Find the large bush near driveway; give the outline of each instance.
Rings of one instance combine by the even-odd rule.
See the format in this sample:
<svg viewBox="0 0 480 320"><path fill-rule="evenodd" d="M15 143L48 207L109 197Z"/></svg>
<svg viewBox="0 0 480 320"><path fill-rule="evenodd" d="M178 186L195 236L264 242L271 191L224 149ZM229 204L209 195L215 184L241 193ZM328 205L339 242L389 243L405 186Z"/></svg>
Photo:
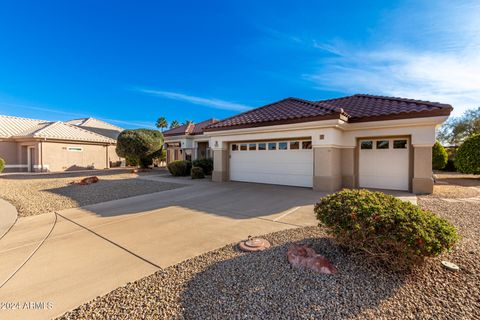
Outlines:
<svg viewBox="0 0 480 320"><path fill-rule="evenodd" d="M444 168L445 168L446 165L448 160L448 155L445 149L437 140L432 148L432 168L436 170L440 170Z"/></svg>
<svg viewBox="0 0 480 320"><path fill-rule="evenodd" d="M4 159L0 158L0 173L2 173L5 167L5 163Z"/></svg>
<svg viewBox="0 0 480 320"><path fill-rule="evenodd" d="M326 226L328 231L343 245L355 250L361 251L370 256L375 257L398 266L407 266L420 261L425 257L434 257L451 248L458 238L455 228L446 220L437 216L431 212L423 210L419 207L408 202L404 202L392 196L379 192L374 192L366 190L353 190L346 189L323 198L316 205L314 210L321 225Z"/></svg>
<svg viewBox="0 0 480 320"><path fill-rule="evenodd" d="M178 160L176 161L170 162L167 166L168 169L170 173L174 176L186 176L190 175L191 171L191 162L186 160Z"/></svg>
<svg viewBox="0 0 480 320"><path fill-rule="evenodd" d="M148 165L152 163L152 159L160 157L162 153L163 143L163 134L157 130L145 129L135 129L133 130L125 130L120 133L117 139L116 151L119 156L131 159L137 161L142 168L148 167Z"/></svg>
<svg viewBox="0 0 480 320"><path fill-rule="evenodd" d="M455 159L455 166L458 171L463 173L472 174L480 174L480 135L475 135L467 139L466 139L458 149Z"/></svg>
<svg viewBox="0 0 480 320"><path fill-rule="evenodd" d="M198 167L202 168L205 175L211 175L211 174L213 170L213 159L209 158L205 158L207 159L200 159L194 160L192 164L193 164L194 167Z"/></svg>

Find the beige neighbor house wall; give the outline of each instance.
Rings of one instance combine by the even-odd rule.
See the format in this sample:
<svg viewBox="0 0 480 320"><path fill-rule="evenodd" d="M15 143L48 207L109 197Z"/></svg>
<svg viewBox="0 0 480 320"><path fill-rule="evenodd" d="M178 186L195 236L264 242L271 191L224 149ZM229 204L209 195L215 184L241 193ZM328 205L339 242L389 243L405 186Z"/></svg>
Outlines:
<svg viewBox="0 0 480 320"><path fill-rule="evenodd" d="M42 142L41 147L41 165L49 171L63 171L89 169L104 169L109 167L109 156L107 152L107 146L82 143L80 144L72 143ZM76 148L82 149L77 151Z"/></svg>
<svg viewBox="0 0 480 320"><path fill-rule="evenodd" d="M8 164L16 164L18 158L17 143L8 141L1 141L0 139L0 158L4 159L7 165Z"/></svg>

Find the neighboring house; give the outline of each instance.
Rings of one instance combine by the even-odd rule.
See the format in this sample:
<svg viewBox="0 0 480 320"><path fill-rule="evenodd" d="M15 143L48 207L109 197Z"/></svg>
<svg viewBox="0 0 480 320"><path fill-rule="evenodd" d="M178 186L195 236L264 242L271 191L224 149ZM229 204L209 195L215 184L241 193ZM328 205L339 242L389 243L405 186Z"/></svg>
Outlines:
<svg viewBox="0 0 480 320"><path fill-rule="evenodd" d="M210 119L196 124L186 124L163 132L166 150L167 150L167 164L176 160L191 160L207 158L212 158L209 142L209 137L204 135L204 128L219 121L215 119Z"/></svg>
<svg viewBox="0 0 480 320"><path fill-rule="evenodd" d="M102 169L120 165L122 160L116 153L115 149L117 136L123 129L93 118L78 119L64 122L57 121L55 122L8 116L0 116L0 157L6 161L6 167L5 172L23 171L34 172L50 172L86 169Z"/></svg>
<svg viewBox="0 0 480 320"><path fill-rule="evenodd" d="M433 186L431 159L436 127L446 120L452 110L451 106L447 104L408 99L358 94L341 98L318 101L310 101L294 98L289 98L219 121L204 128L203 133L194 137L192 144L180 138L178 148L195 148L195 141L207 141L213 152L214 168L212 179L216 181L240 181L309 187L315 190L331 192L346 187L355 189L359 187L410 191L416 193L432 193ZM189 128L183 128L182 137L190 138Z"/></svg>

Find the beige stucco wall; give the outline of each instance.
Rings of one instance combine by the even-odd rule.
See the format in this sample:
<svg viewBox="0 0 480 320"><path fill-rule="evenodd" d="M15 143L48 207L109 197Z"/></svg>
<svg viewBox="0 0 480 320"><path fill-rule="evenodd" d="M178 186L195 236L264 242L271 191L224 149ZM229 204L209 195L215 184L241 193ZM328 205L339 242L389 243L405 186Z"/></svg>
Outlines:
<svg viewBox="0 0 480 320"><path fill-rule="evenodd" d="M414 146L413 151L413 171L412 188L412 192L418 194L429 194L433 192L433 187L434 183L432 175L432 146Z"/></svg>
<svg viewBox="0 0 480 320"><path fill-rule="evenodd" d="M342 183L341 168L341 149L333 147L316 147L313 149L314 165L313 190L329 192L335 191L341 188Z"/></svg>
<svg viewBox="0 0 480 320"><path fill-rule="evenodd" d="M217 149L213 150L214 168L213 172L212 173L212 181L219 182L224 182L229 180L229 169L228 165L229 161L228 156L228 149L226 148L224 149Z"/></svg>
<svg viewBox="0 0 480 320"><path fill-rule="evenodd" d="M48 171L62 171L86 169L101 169L108 168L107 153L107 146L97 145L65 143L44 142L42 144L43 165L48 168ZM80 147L84 149L80 152L67 151L67 147Z"/></svg>
<svg viewBox="0 0 480 320"><path fill-rule="evenodd" d="M7 165L8 164L17 164L18 158L18 156L17 143L13 142L5 141L0 141L0 158L4 159Z"/></svg>
<svg viewBox="0 0 480 320"><path fill-rule="evenodd" d="M355 164L356 148L340 148L341 165L342 187L347 188L356 188L356 169Z"/></svg>
<svg viewBox="0 0 480 320"><path fill-rule="evenodd" d="M108 146L108 158L110 162L115 162L124 160L116 153L116 147L115 145L112 145Z"/></svg>

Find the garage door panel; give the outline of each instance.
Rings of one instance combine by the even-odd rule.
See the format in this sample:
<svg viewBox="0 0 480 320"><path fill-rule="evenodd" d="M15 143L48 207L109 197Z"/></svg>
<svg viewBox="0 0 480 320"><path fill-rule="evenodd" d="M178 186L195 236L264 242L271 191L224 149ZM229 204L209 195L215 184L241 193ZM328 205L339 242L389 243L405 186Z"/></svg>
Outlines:
<svg viewBox="0 0 480 320"><path fill-rule="evenodd" d="M298 186L311 187L313 183L313 154L311 149L309 150L264 150L232 151L230 155L230 180L235 181L265 183Z"/></svg>
<svg viewBox="0 0 480 320"><path fill-rule="evenodd" d="M360 187L399 190L409 190L409 150L407 145L405 149L397 149L393 148L393 140L405 140L405 138L377 139L378 140L389 140L389 149L376 149L376 139L367 139L374 142L372 149L360 149L359 154L359 183Z"/></svg>

